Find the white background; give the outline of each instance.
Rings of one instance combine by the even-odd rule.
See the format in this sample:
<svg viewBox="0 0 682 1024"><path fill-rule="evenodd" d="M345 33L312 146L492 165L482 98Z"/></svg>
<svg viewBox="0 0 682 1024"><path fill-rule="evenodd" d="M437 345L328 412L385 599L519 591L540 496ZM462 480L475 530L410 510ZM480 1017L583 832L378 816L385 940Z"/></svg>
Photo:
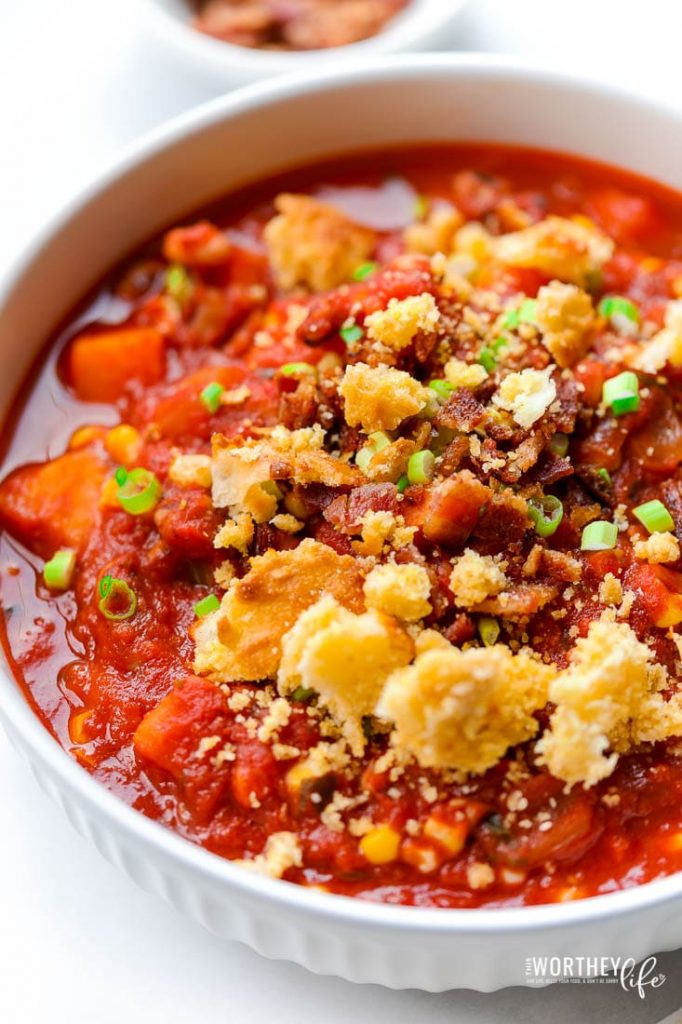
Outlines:
<svg viewBox="0 0 682 1024"><path fill-rule="evenodd" d="M26 769L0 732L0 1020L5 1024L227 1024L298 1024L354 1022L380 1024L455 1022L575 1024L599 1018L601 1024L653 1024L682 1005L682 952L658 959L668 983L643 1001L612 986L559 986L547 991L512 990L498 995L399 993L315 977L292 965L266 962L245 948L216 940L128 882L73 832L59 811L39 791ZM164 58L146 33L137 0L0 0L0 271L58 206L144 130L210 96L208 88L186 78ZM682 101L682 0L473 0L459 37L462 48L512 53L636 86L640 91Z"/></svg>

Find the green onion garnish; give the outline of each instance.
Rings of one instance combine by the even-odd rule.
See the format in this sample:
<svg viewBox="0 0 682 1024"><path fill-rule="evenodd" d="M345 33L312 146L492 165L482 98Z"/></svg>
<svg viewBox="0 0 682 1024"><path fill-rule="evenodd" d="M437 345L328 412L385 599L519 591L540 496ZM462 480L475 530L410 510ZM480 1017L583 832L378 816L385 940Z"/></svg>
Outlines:
<svg viewBox="0 0 682 1024"><path fill-rule="evenodd" d="M433 390L440 399L447 400L454 391L454 387L446 379L435 379L430 382L428 386L431 390Z"/></svg>
<svg viewBox="0 0 682 1024"><path fill-rule="evenodd" d="M372 458L392 443L390 436L385 431L376 431L368 436L368 443L357 452L355 458L356 465L365 473Z"/></svg>
<svg viewBox="0 0 682 1024"><path fill-rule="evenodd" d="M346 344L352 344L360 340L363 336L363 329L357 325L348 326L342 327L339 333Z"/></svg>
<svg viewBox="0 0 682 1024"><path fill-rule="evenodd" d="M563 504L558 498L552 495L545 495L540 498L528 500L528 514L534 524L536 533L542 537L550 537L555 533L562 521L564 513Z"/></svg>
<svg viewBox="0 0 682 1024"><path fill-rule="evenodd" d="M624 317L629 321L635 324L639 322L640 314L636 305L626 298L619 296L609 296L602 299L598 308L601 315L608 319L618 315Z"/></svg>
<svg viewBox="0 0 682 1024"><path fill-rule="evenodd" d="M485 647L493 646L498 640L500 633L500 627L498 622L494 617L488 616L481 616L478 622L477 627L479 635Z"/></svg>
<svg viewBox="0 0 682 1024"><path fill-rule="evenodd" d="M49 561L44 564L43 577L46 586L52 590L66 590L70 585L76 565L76 554L74 550L66 548L57 551Z"/></svg>
<svg viewBox="0 0 682 1024"><path fill-rule="evenodd" d="M312 364L305 362L293 362L282 365L279 369L279 372L284 375L287 376L295 377L303 375L316 375L316 369Z"/></svg>
<svg viewBox="0 0 682 1024"><path fill-rule="evenodd" d="M407 474L403 474L398 480L396 485L397 487L398 493L402 494L406 490L410 483L409 479Z"/></svg>
<svg viewBox="0 0 682 1024"><path fill-rule="evenodd" d="M581 541L581 549L585 551L590 551L609 550L615 548L618 536L618 529L616 525L610 522L598 520L590 523L583 529Z"/></svg>
<svg viewBox="0 0 682 1024"><path fill-rule="evenodd" d="M114 475L115 480L119 487L123 485L126 481L128 477L128 471L125 467L121 466L117 468L117 469Z"/></svg>
<svg viewBox="0 0 682 1024"><path fill-rule="evenodd" d="M193 286L192 281L185 267L179 264L173 264L166 270L165 285L167 293L177 301L180 305L184 305L187 300L191 297Z"/></svg>
<svg viewBox="0 0 682 1024"><path fill-rule="evenodd" d="M309 700L314 694L314 690L299 685L291 694L291 699L298 702L304 702Z"/></svg>
<svg viewBox="0 0 682 1024"><path fill-rule="evenodd" d="M519 313L519 309L515 308L507 311L500 322L500 329L513 329L518 326L520 320Z"/></svg>
<svg viewBox="0 0 682 1024"><path fill-rule="evenodd" d="M201 392L199 397L202 403L209 413L215 414L220 406L221 402L221 397L224 391L223 386L218 382L214 381L206 385Z"/></svg>
<svg viewBox="0 0 682 1024"><path fill-rule="evenodd" d="M133 616L137 608L137 598L135 593L125 580L106 574L100 581L99 587L100 599L98 607L104 617L113 621L123 621Z"/></svg>
<svg viewBox="0 0 682 1024"><path fill-rule="evenodd" d="M625 371L604 382L603 389L603 402L610 406L614 416L618 416L637 411L640 405L639 382L635 373L631 371Z"/></svg>
<svg viewBox="0 0 682 1024"><path fill-rule="evenodd" d="M567 454L569 446L569 437L564 433L556 432L549 441L549 447L552 452L559 457L563 457Z"/></svg>
<svg viewBox="0 0 682 1024"><path fill-rule="evenodd" d="M354 280L361 281L365 279L378 269L378 264L372 261L368 261L358 266L354 272L353 275Z"/></svg>
<svg viewBox="0 0 682 1024"><path fill-rule="evenodd" d="M537 301L533 299L525 299L519 308L519 322L532 322L535 318L537 314Z"/></svg>
<svg viewBox="0 0 682 1024"><path fill-rule="evenodd" d="M132 515L142 515L152 510L159 502L161 495L161 486L155 475L149 470L142 468L136 468L131 471L118 489L118 500L125 511Z"/></svg>
<svg viewBox="0 0 682 1024"><path fill-rule="evenodd" d="M494 370L497 362L496 357L492 349L487 346L483 346L478 353L478 361L488 373L492 373Z"/></svg>
<svg viewBox="0 0 682 1024"><path fill-rule="evenodd" d="M368 436L368 440L374 452L375 453L379 453L392 443L391 437L385 431L377 431L372 433Z"/></svg>
<svg viewBox="0 0 682 1024"><path fill-rule="evenodd" d="M210 594L195 604L193 609L195 614L198 618L202 618L216 611L220 608L220 601L216 595Z"/></svg>
<svg viewBox="0 0 682 1024"><path fill-rule="evenodd" d="M597 471L597 475L600 479L604 481L605 485L609 488L613 486L613 482L610 474L607 469L602 467Z"/></svg>
<svg viewBox="0 0 682 1024"><path fill-rule="evenodd" d="M435 469L435 457L431 451L425 449L412 454L408 462L407 475L409 483L414 484L423 484L429 482L433 477Z"/></svg>
<svg viewBox="0 0 682 1024"><path fill-rule="evenodd" d="M653 533L666 532L674 530L675 524L673 519L665 505L659 499L654 499L633 509L633 514L645 527L649 533Z"/></svg>

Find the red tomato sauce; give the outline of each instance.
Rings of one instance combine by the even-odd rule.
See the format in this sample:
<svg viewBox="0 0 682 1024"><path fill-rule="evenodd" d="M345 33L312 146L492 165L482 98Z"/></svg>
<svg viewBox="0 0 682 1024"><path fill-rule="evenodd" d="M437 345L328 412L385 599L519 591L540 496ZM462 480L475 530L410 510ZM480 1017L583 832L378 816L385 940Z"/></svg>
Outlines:
<svg viewBox="0 0 682 1024"><path fill-rule="evenodd" d="M175 485L167 477L174 451L209 453L211 434L248 435L278 423L288 384L274 372L283 363L319 363L325 354L344 352L336 337L319 347L304 340L258 347L258 330L281 327L287 304L272 279L261 231L274 212L272 198L282 191L307 192L335 205L379 233L374 261L387 265L404 250L402 231L414 218L415 202L453 200L465 217L496 229L519 209L535 222L548 214L587 216L616 241L616 251L605 267L597 294L617 294L637 303L641 316L661 325L665 303L682 294L682 198L632 175L569 157L494 146L459 146L396 150L330 162L248 188L189 221L200 226L152 243L114 270L50 342L17 401L9 423L0 494L0 575L5 655L32 708L59 742L93 777L129 804L187 839L229 859L257 856L273 832L293 831L305 850L303 866L286 871L287 880L376 901L442 907L510 906L573 899L629 887L682 869L682 747L672 739L621 757L614 774L591 788L569 787L537 766L519 780L516 803L523 811L510 827L502 784L514 751L483 775L449 783L447 799L433 797L433 772L411 765L399 782L375 767L388 742L382 732L371 736L360 772L293 788L286 780L292 765L255 737L220 688L192 674L194 605L216 591L211 574L221 560L211 541L222 520L203 490ZM681 376L671 371L665 384L652 383L637 412L575 433L570 449L585 481L589 467L608 470L614 491L609 504L632 506L662 494L679 530L682 526L682 431L678 416ZM615 573L636 596L629 625L652 637L658 659L675 675L679 654L671 632L682 619L682 576L678 568L637 562L626 534L614 550L579 554L584 573L565 599L563 618L539 609L529 621L530 643L562 668L574 641L599 613L592 598L607 573ZM134 516L102 497L120 460L112 454L109 431L119 423L133 427L141 441L132 463L154 472L164 486L153 515ZM352 829L336 829L319 816L330 786L358 805L354 815L390 824L402 837L400 857L384 864L369 864ZM103 574L127 581L137 596L137 613L121 622L103 617L99 607ZM598 405L606 372L598 352L611 342L604 337L575 369L584 404ZM319 725L300 700L278 739L304 753L319 741ZM71 588L56 594L42 580L43 563L61 546L77 551L77 570ZM248 387L249 401L209 411L198 396L206 385L217 381L229 392ZM292 547L301 539L264 524L257 526L252 554ZM184 264L191 266L192 297L167 300L167 264ZM500 291L534 294L545 279L532 270L509 269ZM301 299L321 317L345 319L347 293ZM447 639L459 646L476 636L474 619L464 613L443 621ZM234 752L219 764L194 756L198 740L207 733ZM555 551L575 551L580 539L568 514L552 540ZM314 536L344 552L349 543L321 520ZM472 886L470 868L483 862L494 866L493 884ZM426 819L446 826L447 844L423 837ZM450 552L438 544L431 554L436 571L444 573ZM97 369L110 353L118 366L100 382ZM98 350L75 350L82 337L100 339ZM420 509L420 489L412 488L411 506ZM566 507L586 502L584 489Z"/></svg>

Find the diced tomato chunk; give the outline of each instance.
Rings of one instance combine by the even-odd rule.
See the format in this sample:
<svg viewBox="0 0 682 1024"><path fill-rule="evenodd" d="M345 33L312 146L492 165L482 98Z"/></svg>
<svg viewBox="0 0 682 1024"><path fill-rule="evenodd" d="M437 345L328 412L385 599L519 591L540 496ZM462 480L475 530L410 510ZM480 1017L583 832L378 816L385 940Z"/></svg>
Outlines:
<svg viewBox="0 0 682 1024"><path fill-rule="evenodd" d="M126 328L77 337L70 348L68 363L68 377L77 395L83 401L114 402L122 395L129 381L135 380L145 385L154 384L162 378L164 371L164 351L163 340L159 332L152 328Z"/></svg>
<svg viewBox="0 0 682 1024"><path fill-rule="evenodd" d="M133 741L136 753L180 780L184 778L188 761L198 744L201 737L207 735L226 712L225 697L219 688L212 683L200 677L188 676L168 693L155 708L148 712L136 729Z"/></svg>
<svg viewBox="0 0 682 1024"><path fill-rule="evenodd" d="M91 451L81 449L66 454L48 462L24 466L12 473L0 486L0 519L2 525L38 554L48 559L60 547L70 547L78 550L84 546L97 520L101 489L107 470L105 463Z"/></svg>
<svg viewBox="0 0 682 1024"><path fill-rule="evenodd" d="M588 201L588 209L603 229L618 243L624 245L644 242L660 227L661 219L654 202L648 197L625 192L616 188L603 188L593 192Z"/></svg>
<svg viewBox="0 0 682 1024"><path fill-rule="evenodd" d="M661 565L634 565L625 573L625 582L628 588L637 591L638 601L646 611L652 623L659 628L667 628L682 623L682 575Z"/></svg>

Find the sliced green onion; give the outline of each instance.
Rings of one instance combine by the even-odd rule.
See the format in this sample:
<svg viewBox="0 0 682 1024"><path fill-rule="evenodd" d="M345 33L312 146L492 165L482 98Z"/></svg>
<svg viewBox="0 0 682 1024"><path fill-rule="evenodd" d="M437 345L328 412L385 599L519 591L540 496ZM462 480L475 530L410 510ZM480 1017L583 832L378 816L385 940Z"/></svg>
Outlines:
<svg viewBox="0 0 682 1024"><path fill-rule="evenodd" d="M99 587L100 599L98 607L104 617L113 621L123 621L133 616L137 608L137 598L135 593L125 580L106 574L100 581Z"/></svg>
<svg viewBox="0 0 682 1024"><path fill-rule="evenodd" d="M408 462L407 475L409 483L414 484L421 484L429 482L433 477L435 469L435 457L431 451L425 449L412 454Z"/></svg>
<svg viewBox="0 0 682 1024"><path fill-rule="evenodd" d="M583 529L581 541L581 549L585 551L590 551L609 550L615 548L618 536L618 529L616 525L610 522L598 520L590 523Z"/></svg>
<svg viewBox="0 0 682 1024"><path fill-rule="evenodd" d="M372 261L368 261L358 266L354 272L353 275L354 280L361 281L365 279L378 269L378 264Z"/></svg>
<svg viewBox="0 0 682 1024"><path fill-rule="evenodd" d="M377 431L372 433L368 436L368 440L374 452L375 453L379 453L392 443L391 437L384 431Z"/></svg>
<svg viewBox="0 0 682 1024"><path fill-rule="evenodd" d="M192 280L185 267L179 264L173 264L166 270L165 285L167 293L177 301L180 305L184 305L186 301L190 298L193 288Z"/></svg>
<svg viewBox="0 0 682 1024"><path fill-rule="evenodd" d="M549 441L549 447L552 452L559 457L563 457L567 454L569 446L569 437L564 433L556 432Z"/></svg>
<svg viewBox="0 0 682 1024"><path fill-rule="evenodd" d="M342 327L339 333L342 339L348 344L352 344L360 340L363 336L363 329L357 325L352 325L350 326Z"/></svg>
<svg viewBox="0 0 682 1024"><path fill-rule="evenodd" d="M624 317L631 322L637 324L640 318L640 314L636 305L626 298L619 296L609 296L602 299L598 308L601 315L610 320L614 315Z"/></svg>
<svg viewBox="0 0 682 1024"><path fill-rule="evenodd" d="M357 452L355 458L356 465L365 473L373 457L390 445L392 441L389 435L383 431L376 431L368 436L368 443Z"/></svg>
<svg viewBox="0 0 682 1024"><path fill-rule="evenodd" d="M631 371L625 371L605 381L603 387L603 402L610 406L614 416L618 416L638 410L640 405L639 382L635 373Z"/></svg>
<svg viewBox="0 0 682 1024"><path fill-rule="evenodd" d="M211 382L203 388L200 394L200 400L209 413L213 414L216 413L221 403L221 397L225 389L219 382Z"/></svg>
<svg viewBox="0 0 682 1024"><path fill-rule="evenodd" d="M674 530L675 524L673 519L670 513L664 504L658 499L654 499L633 509L633 514L645 527L649 533L653 533L666 532Z"/></svg>
<svg viewBox="0 0 682 1024"><path fill-rule="evenodd" d="M488 616L481 616L478 622L477 627L479 635L485 647L493 646L498 640L500 633L500 627L498 622L494 617Z"/></svg>
<svg viewBox="0 0 682 1024"><path fill-rule="evenodd" d="M210 594L195 604L193 609L195 614L198 618L202 618L216 611L220 608L220 601L216 595Z"/></svg>
<svg viewBox="0 0 682 1024"><path fill-rule="evenodd" d="M316 375L316 369L312 364L305 362L293 362L282 365L279 369L279 372L286 376L296 377L302 375Z"/></svg>
<svg viewBox="0 0 682 1024"><path fill-rule="evenodd" d="M410 483L409 479L407 474L403 474L398 480L396 485L397 487L398 493L402 494L406 490Z"/></svg>
<svg viewBox="0 0 682 1024"><path fill-rule="evenodd" d="M122 507L131 515L142 515L152 510L159 502L161 495L161 486L155 475L149 470L142 468L136 468L131 471L122 485L118 488L118 499Z"/></svg>
<svg viewBox="0 0 682 1024"><path fill-rule="evenodd" d="M65 548L57 551L49 561L44 564L43 577L46 586L53 590L66 590L70 585L76 565L76 554L73 549Z"/></svg>
<svg viewBox="0 0 682 1024"><path fill-rule="evenodd" d="M478 353L478 361L488 373L492 373L495 368L497 360L495 354L491 348L487 346L483 346Z"/></svg>
<svg viewBox="0 0 682 1024"><path fill-rule="evenodd" d="M444 379L435 379L430 382L428 386L431 390L433 390L440 399L447 400L454 391L454 386Z"/></svg>
<svg viewBox="0 0 682 1024"><path fill-rule="evenodd" d="M558 498L552 495L545 495L540 498L528 500L528 514L535 526L536 533L542 537L550 537L555 533L562 521L564 513L563 503Z"/></svg>
<svg viewBox="0 0 682 1024"><path fill-rule="evenodd" d="M604 481L607 487L613 487L613 482L611 476L609 472L606 468L600 468L597 472L597 476Z"/></svg>
<svg viewBox="0 0 682 1024"><path fill-rule="evenodd" d="M508 345L508 339L504 336L499 336L491 342L490 347L493 353L498 354L500 350L504 347Z"/></svg>
<svg viewBox="0 0 682 1024"><path fill-rule="evenodd" d="M525 323L534 321L537 315L537 301L534 299L525 299L519 308L519 322Z"/></svg>
<svg viewBox="0 0 682 1024"><path fill-rule="evenodd" d="M519 313L519 309L515 308L507 311L502 318L499 325L501 329L513 329L518 326L520 320Z"/></svg>
<svg viewBox="0 0 682 1024"><path fill-rule="evenodd" d="M123 485L126 481L128 477L128 471L125 467L121 466L117 468L117 469L114 475L115 480L119 487Z"/></svg>
<svg viewBox="0 0 682 1024"><path fill-rule="evenodd" d="M298 702L304 702L309 700L313 696L315 691L309 688L299 686L291 693L291 699Z"/></svg>

